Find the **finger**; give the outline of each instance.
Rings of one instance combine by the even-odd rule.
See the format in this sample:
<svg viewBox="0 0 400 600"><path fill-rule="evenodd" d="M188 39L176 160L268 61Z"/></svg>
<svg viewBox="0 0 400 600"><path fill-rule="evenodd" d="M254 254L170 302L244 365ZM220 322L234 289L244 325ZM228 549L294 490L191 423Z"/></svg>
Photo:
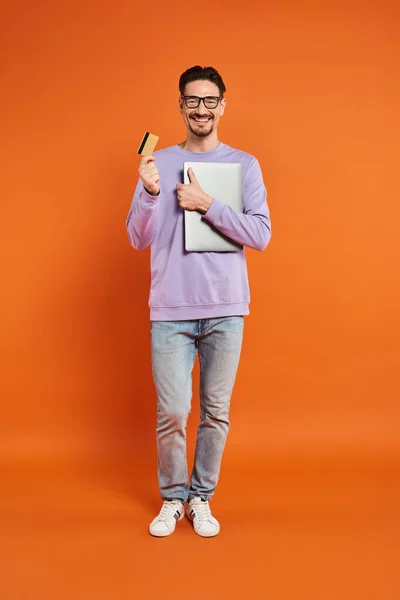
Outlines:
<svg viewBox="0 0 400 600"><path fill-rule="evenodd" d="M142 164L146 165L152 161L155 161L155 157L153 155L150 155L142 157Z"/></svg>
<svg viewBox="0 0 400 600"><path fill-rule="evenodd" d="M188 170L188 175L191 182L197 182L197 181L196 177L192 168L190 167Z"/></svg>

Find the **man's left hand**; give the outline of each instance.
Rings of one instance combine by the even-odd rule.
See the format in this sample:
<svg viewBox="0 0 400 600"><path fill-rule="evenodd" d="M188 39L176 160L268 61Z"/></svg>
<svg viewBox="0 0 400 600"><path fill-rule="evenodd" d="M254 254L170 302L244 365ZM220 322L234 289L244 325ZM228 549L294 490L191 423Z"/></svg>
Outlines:
<svg viewBox="0 0 400 600"><path fill-rule="evenodd" d="M178 201L182 209L193 211L198 211L205 214L213 201L213 198L205 193L200 186L191 167L188 172L190 183L186 184L179 183L176 185Z"/></svg>

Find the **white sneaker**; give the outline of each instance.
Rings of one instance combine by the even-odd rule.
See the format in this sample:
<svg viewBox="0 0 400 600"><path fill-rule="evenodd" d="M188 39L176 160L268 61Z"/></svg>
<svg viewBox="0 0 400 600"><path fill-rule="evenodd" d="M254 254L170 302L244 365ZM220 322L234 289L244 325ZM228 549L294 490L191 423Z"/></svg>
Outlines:
<svg viewBox="0 0 400 600"><path fill-rule="evenodd" d="M182 519L185 515L183 503L179 500L165 500L159 514L157 516L151 523L149 527L149 531L151 535L159 537L167 536L173 533L175 529L177 521Z"/></svg>
<svg viewBox="0 0 400 600"><path fill-rule="evenodd" d="M212 537L217 535L220 530L220 526L216 518L211 513L209 502L205 501L198 497L191 500L186 506L186 514L188 518L192 520L195 532L199 535L205 537Z"/></svg>

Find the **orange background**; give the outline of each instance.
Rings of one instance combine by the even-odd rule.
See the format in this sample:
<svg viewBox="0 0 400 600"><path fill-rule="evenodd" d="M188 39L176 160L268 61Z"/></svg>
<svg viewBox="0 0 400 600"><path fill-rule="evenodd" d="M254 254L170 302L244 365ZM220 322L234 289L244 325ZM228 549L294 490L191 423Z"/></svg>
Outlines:
<svg viewBox="0 0 400 600"><path fill-rule="evenodd" d="M102 580L94 561L81 568L94 577L85 579L76 565L65 597L86 598L156 597L146 583L146 553L161 552L145 531L159 504L156 480L155 394L151 378L149 334L149 249L138 253L129 244L124 223L138 176L137 146L146 129L160 136L159 149L185 140L185 131L177 106L179 74L196 64L216 66L226 83L227 110L219 128L219 140L255 155L261 161L274 233L266 252L247 251L252 297L251 314L246 320L243 352L232 403L231 426L215 505L230 524L213 543L224 581L214 581L215 597L264 597L265 564L271 564L269 527L260 539L243 523L242 538L234 527L242 498L253 519L295 509L294 481L298 500L308 516L331 501L335 489L354 517L365 499L354 479L362 473L374 507L394 507L396 472L399 457L400 325L398 156L400 88L399 79L399 10L395 2L289 2L135 3L117 0L110 2L12 3L1 20L1 48L4 59L1 96L1 235L3 243L1 327L2 401L0 455L7 491L4 519L10 525L24 517L31 528L33 515L55 509L55 520L66 512L75 524L83 502L94 508L82 481L90 480L124 495L124 509L95 493L97 518L133 519L141 543L135 549L111 536L106 545L121 548L97 557L115 576ZM387 571L395 542L383 526L359 548L370 548L353 574L338 580L344 549L350 547L342 538L323 555L309 538L294 537L292 528L268 575L274 600L291 597L325 600L348 597L350 582L364 581L367 590L360 598L398 599L397 586ZM9 525L4 599L24 598L24 584L37 591L37 598L53 597L62 568L45 585L35 569L20 564L22 547L37 549L31 538L19 538ZM336 593L297 562L305 547L322 562L317 570L329 579L336 547ZM205 542L186 529L187 541L171 536L181 564L187 547ZM198 416L198 396L195 392L188 434L191 461ZM232 540L255 550L239 563L228 553ZM367 585L365 575L384 551L385 559ZM144 562L139 574L127 560L137 551ZM98 547L89 534L85 539L90 557ZM73 543L57 536L66 558ZM49 484L64 471L69 484ZM17 582L10 575L14 568L27 575ZM323 485L326 470L340 478ZM275 522L276 548L284 533ZM45 542L38 559L49 562ZM31 512L21 503L29 492ZM286 570L301 577L295 586ZM141 507L138 514L129 512L134 501ZM70 479L84 468L85 478Z"/></svg>

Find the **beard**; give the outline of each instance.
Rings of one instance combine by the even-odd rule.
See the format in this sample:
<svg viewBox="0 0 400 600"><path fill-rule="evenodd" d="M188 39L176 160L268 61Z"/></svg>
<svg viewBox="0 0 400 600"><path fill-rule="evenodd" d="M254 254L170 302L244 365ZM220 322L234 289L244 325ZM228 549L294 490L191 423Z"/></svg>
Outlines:
<svg viewBox="0 0 400 600"><path fill-rule="evenodd" d="M214 119L210 121L207 127L204 127L198 126L195 130L192 126L192 122L190 118L189 120L189 128L192 133L196 136L200 138L206 137L212 133L213 129L214 123Z"/></svg>

